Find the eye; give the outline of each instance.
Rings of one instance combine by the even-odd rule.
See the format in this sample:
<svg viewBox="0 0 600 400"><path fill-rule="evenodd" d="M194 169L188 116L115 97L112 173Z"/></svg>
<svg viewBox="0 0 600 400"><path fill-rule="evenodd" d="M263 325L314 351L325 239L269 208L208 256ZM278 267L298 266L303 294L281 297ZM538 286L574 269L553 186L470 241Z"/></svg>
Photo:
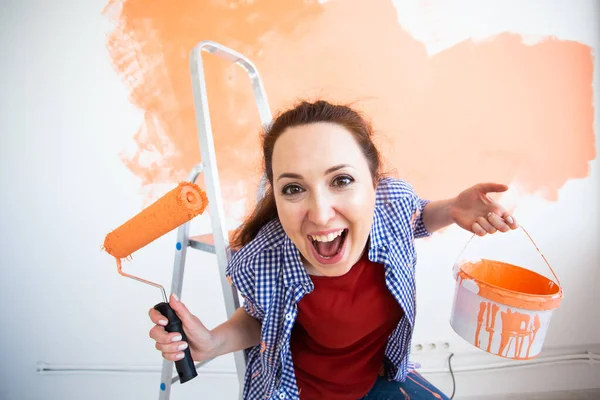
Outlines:
<svg viewBox="0 0 600 400"><path fill-rule="evenodd" d="M342 175L334 178L332 182L332 185L336 187L345 187L349 185L354 182L353 178L347 175Z"/></svg>
<svg viewBox="0 0 600 400"><path fill-rule="evenodd" d="M296 184L287 184L289 185L284 186L281 191L284 196L292 196L300 193L304 191L303 188Z"/></svg>

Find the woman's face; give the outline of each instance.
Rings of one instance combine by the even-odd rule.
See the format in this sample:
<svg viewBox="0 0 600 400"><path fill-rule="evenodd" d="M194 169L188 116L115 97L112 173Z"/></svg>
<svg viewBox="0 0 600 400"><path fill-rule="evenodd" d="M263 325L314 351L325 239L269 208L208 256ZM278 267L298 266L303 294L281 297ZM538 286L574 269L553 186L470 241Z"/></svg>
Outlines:
<svg viewBox="0 0 600 400"><path fill-rule="evenodd" d="M277 139L273 152L273 187L279 218L285 231L305 259L308 273L313 275L338 276L346 274L360 258L365 248L371 228L375 203L375 190L367 161L351 133L340 125L328 123L316 123L289 128Z"/></svg>

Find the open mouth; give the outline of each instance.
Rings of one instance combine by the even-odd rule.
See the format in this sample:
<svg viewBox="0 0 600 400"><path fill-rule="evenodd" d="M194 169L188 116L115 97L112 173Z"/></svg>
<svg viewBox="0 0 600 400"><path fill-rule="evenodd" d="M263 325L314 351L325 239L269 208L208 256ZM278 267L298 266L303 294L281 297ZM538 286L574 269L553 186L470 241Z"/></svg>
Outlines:
<svg viewBox="0 0 600 400"><path fill-rule="evenodd" d="M346 238L348 234L348 229L341 229L341 230L320 236L318 235L308 237L311 242L315 254L320 261L329 262L336 262L338 258L341 258Z"/></svg>

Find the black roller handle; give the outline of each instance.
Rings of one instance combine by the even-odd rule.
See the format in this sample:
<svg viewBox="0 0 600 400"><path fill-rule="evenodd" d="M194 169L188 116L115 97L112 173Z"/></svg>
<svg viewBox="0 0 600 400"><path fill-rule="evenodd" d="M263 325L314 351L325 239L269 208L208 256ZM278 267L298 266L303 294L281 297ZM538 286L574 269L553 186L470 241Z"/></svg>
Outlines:
<svg viewBox="0 0 600 400"><path fill-rule="evenodd" d="M175 361L176 370L177 370L181 385L197 376L197 372L190 351L189 342L187 342L187 338L183 329L181 321L175 312L167 302L161 302L153 307L168 319L168 323L165 327L166 332L177 332L181 334L182 340L188 343L188 347L184 351L184 358Z"/></svg>

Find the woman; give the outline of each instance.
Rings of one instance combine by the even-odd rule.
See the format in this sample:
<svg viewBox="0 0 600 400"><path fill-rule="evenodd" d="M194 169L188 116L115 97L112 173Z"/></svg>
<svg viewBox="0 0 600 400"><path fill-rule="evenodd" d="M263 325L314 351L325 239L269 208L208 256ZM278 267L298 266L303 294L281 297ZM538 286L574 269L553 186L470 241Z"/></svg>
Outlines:
<svg viewBox="0 0 600 400"><path fill-rule="evenodd" d="M486 193L507 191L507 186L489 183L471 187L452 199L433 201L421 200L406 181L382 176L380 156L372 140L372 128L358 113L349 107L318 101L314 103L304 102L278 116L266 132L263 140L264 164L269 184L266 195L237 233L231 245L237 249L227 268L227 275L244 298L244 303L229 320L210 331L177 298L171 297L170 304L181 318L189 343L183 343L177 334L164 331L165 318L152 308L149 316L156 325L149 332L165 359L175 361L183 356L182 349L189 345L194 360L203 360L242 349L249 349L244 391L244 399L327 399L428 398L448 398L415 372L408 360L411 338L415 322L415 258L414 239L427 236L453 223L478 235L516 229L517 223L501 206L487 197Z"/></svg>

